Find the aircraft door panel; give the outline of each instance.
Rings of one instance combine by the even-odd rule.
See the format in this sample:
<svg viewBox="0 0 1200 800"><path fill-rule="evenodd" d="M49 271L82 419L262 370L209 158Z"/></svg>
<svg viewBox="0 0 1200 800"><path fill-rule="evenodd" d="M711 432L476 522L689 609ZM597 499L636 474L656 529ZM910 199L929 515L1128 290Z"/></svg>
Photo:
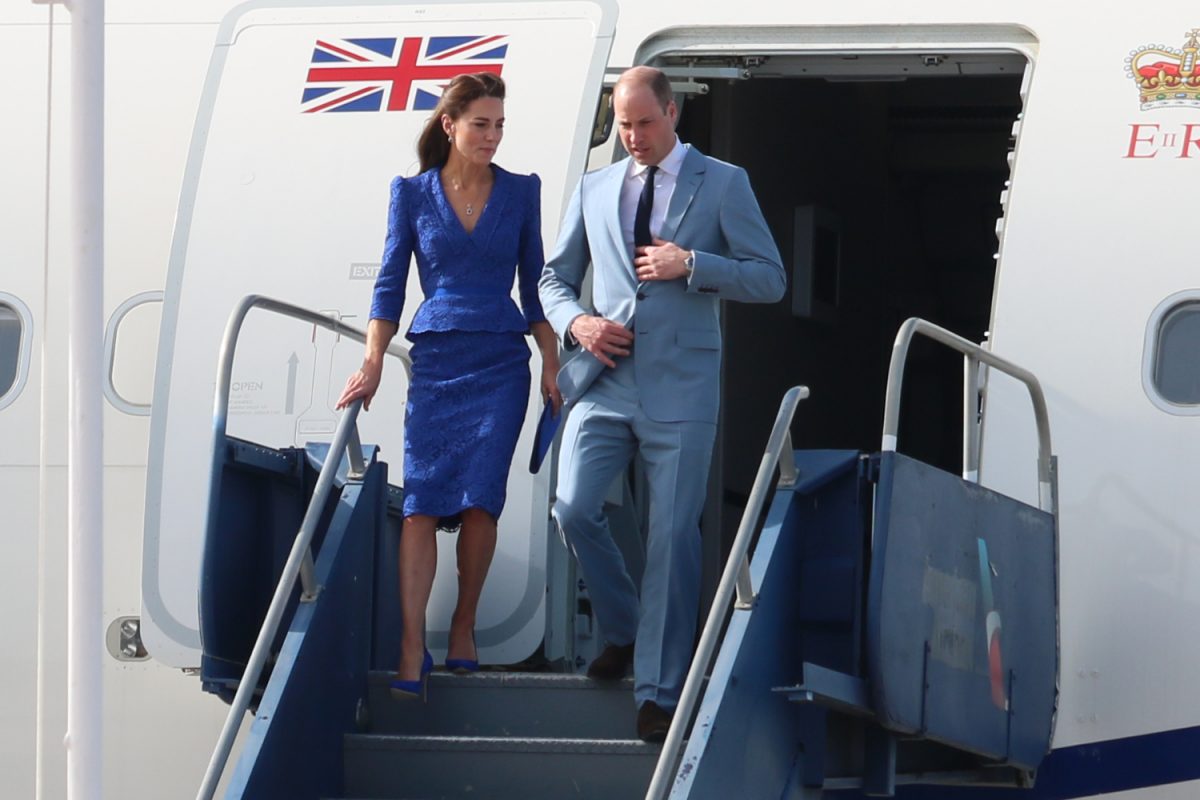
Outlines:
<svg viewBox="0 0 1200 800"><path fill-rule="evenodd" d="M542 178L544 239L551 247L562 207L584 163L616 11L608 1L556 2L532 1L430 7L379 2L242 8L223 22L199 111L181 197L166 287L152 414L143 574L144 636L152 656L175 666L197 665L196 587L207 494L214 383L219 347L228 316L246 294L260 294L319 311L364 329L385 235L391 177L417 174L415 141L447 76L456 72L499 71L508 83L506 134L496 162L514 173L536 173ZM236 351L227 433L276 447L330 439L337 419L333 406L348 375L361 364L362 345L315 327L255 309L246 320ZM533 390L500 524L500 543L481 607L478 641L483 659L500 663L520 660L536 649L544 630L547 467L537 479L520 469L542 401ZM359 423L363 441L380 445L394 483L401 483L406 380L399 364L389 358L380 394ZM456 589L453 564L443 560L430 606L430 645L444 640ZM414 266L400 326L405 331L422 297ZM329 70L345 70L342 83L327 81ZM351 71L365 63L374 71L369 79Z"/></svg>

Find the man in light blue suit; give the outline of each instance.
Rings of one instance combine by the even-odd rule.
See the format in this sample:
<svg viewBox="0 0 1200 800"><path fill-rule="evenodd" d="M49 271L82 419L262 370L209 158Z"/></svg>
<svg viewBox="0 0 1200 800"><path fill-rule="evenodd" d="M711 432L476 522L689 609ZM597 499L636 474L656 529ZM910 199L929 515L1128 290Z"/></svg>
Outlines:
<svg viewBox="0 0 1200 800"><path fill-rule="evenodd" d="M692 656L699 597L701 516L717 420L721 347L718 301L775 302L783 296L787 282L780 258L744 171L680 143L675 133L677 113L668 79L658 70L639 66L624 73L613 90L616 123L629 158L583 176L568 206L556 247L538 285L545 314L569 351L578 351L560 370L558 384L571 411L563 430L555 516L579 562L607 647L588 669L589 676L601 680L622 678L631 662L634 667L639 737L651 742L664 739ZM607 489L636 453L642 459L649 482L649 532L640 599L601 510ZM593 268L593 312L580 304L581 288L589 263Z"/></svg>

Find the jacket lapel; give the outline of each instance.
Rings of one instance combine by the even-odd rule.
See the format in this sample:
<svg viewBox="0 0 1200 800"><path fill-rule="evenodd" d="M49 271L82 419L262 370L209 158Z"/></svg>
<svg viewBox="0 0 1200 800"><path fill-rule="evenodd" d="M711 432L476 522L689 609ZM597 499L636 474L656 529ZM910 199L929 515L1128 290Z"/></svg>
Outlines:
<svg viewBox="0 0 1200 800"><path fill-rule="evenodd" d="M706 158L696 149L689 146L678 175L675 188L658 237L673 242L683 217L693 200L702 182L706 166Z"/></svg>
<svg viewBox="0 0 1200 800"><path fill-rule="evenodd" d="M425 179L425 190L428 201L434 210L450 244L456 254L461 254L471 243L468 235L456 216L452 206L443 191L440 180L441 168L436 168L428 171L421 176Z"/></svg>
<svg viewBox="0 0 1200 800"><path fill-rule="evenodd" d="M610 167L600 199L604 205L604 211L613 244L614 250L620 255L622 262L632 275L634 271L631 255L628 251L621 228L620 210L622 190L631 159L628 157Z"/></svg>
<svg viewBox="0 0 1200 800"><path fill-rule="evenodd" d="M477 248L486 252L489 247L491 239L498 227L498 222L505 217L505 210L512 193L509 176L503 169L496 167L494 171L494 184L485 205L479 212L480 216L472 233L467 236Z"/></svg>

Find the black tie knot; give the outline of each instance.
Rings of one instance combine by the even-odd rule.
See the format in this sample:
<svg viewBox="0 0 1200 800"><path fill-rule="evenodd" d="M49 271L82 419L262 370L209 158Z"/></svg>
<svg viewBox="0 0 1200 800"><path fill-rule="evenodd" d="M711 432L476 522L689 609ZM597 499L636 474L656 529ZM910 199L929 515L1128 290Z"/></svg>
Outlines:
<svg viewBox="0 0 1200 800"><path fill-rule="evenodd" d="M650 218L653 207L655 186L654 177L659 168L656 164L646 170L644 186L639 198L636 210L634 224L634 241L635 247L643 247L652 244L652 235L650 229Z"/></svg>

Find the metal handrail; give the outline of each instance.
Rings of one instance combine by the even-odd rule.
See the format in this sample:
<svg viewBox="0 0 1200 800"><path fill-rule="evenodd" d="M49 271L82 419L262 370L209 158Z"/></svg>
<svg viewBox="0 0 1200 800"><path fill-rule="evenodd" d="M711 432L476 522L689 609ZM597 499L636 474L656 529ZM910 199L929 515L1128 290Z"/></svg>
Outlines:
<svg viewBox="0 0 1200 800"><path fill-rule="evenodd" d="M974 482L978 480L979 443L977 429L973 422L977 412L978 378L978 364L982 363L999 370L1024 383L1028 389L1033 407L1038 436L1038 481L1039 509L1056 514L1053 460L1048 412L1040 382L1031 372L948 330L922 319L910 318L901 326L894 343L888 374L881 449L889 453L896 450L899 421L899 409L904 372L909 346L914 335L921 334L964 354L964 450L963 477Z"/></svg>
<svg viewBox="0 0 1200 800"><path fill-rule="evenodd" d="M311 602L319 596L320 589L315 580L311 544L344 454L349 462L349 480L359 480L366 472L356 422L363 400L352 401L340 418L302 523L286 562L199 790L196 800L212 800L228 761L242 720L261 675L297 578L301 580L301 602ZM260 308L321 326L364 343L366 335L357 329L308 309L257 295L249 295L241 301L230 318L221 348L214 413L214 470L209 509L214 508L220 489L218 465L224 446L233 357L243 321L251 308ZM406 350L396 344L388 348L388 353L401 359L407 374L411 379L411 361Z"/></svg>
<svg viewBox="0 0 1200 800"><path fill-rule="evenodd" d="M646 796L646 800L659 800L666 796L685 733L694 709L703 679L714 655L725 613L736 590L736 609L751 608L756 595L752 583L749 562L749 547L763 506L772 488L771 482L777 463L780 467L779 487L794 486L797 476L793 457L779 461L782 453L792 451L790 425L799 402L810 395L807 386L795 386L785 393L765 450L743 515L713 601L693 660Z"/></svg>
<svg viewBox="0 0 1200 800"><path fill-rule="evenodd" d="M362 343L366 343L366 332L309 309L264 296L251 294L244 297L231 315L222 341L214 403L214 433L224 437L228 412L230 387L232 382L233 354L242 324L250 310L258 308L314 324ZM407 349L392 342L387 349L387 353L399 359L404 367L407 379L411 380L412 364Z"/></svg>

